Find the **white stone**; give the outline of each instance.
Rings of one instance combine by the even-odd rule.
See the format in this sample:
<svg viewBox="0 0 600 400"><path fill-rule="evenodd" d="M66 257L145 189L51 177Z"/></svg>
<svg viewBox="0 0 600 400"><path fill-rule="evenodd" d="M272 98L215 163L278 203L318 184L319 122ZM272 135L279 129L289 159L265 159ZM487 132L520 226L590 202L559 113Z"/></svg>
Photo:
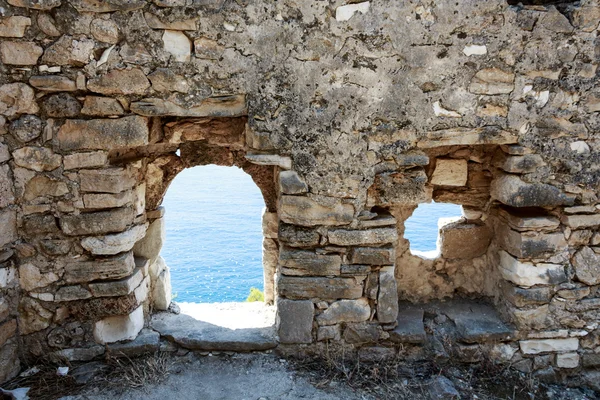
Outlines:
<svg viewBox="0 0 600 400"><path fill-rule="evenodd" d="M145 237L136 243L133 248L134 254L135 256L139 256L148 259L150 265L154 264L166 239L165 227L164 222L164 218L157 218L148 226Z"/></svg>
<svg viewBox="0 0 600 400"><path fill-rule="evenodd" d="M463 186L466 184L468 175L468 165L466 160L462 159L437 159L436 166L431 181L432 185L455 186Z"/></svg>
<svg viewBox="0 0 600 400"><path fill-rule="evenodd" d="M144 321L143 306L140 306L130 313L130 314L122 316L112 316L101 320L95 323L93 333L95 341L100 344L112 343L124 340L134 340L144 325Z"/></svg>
<svg viewBox="0 0 600 400"><path fill-rule="evenodd" d="M566 339L553 339L531 340L523 340L519 342L521 350L524 354L536 354L550 352L569 352L576 351L579 346L579 340L576 338L570 338Z"/></svg>
<svg viewBox="0 0 600 400"><path fill-rule="evenodd" d="M584 141L578 141L570 143L570 146L571 150L579 154L586 154L590 153L590 148L588 144Z"/></svg>
<svg viewBox="0 0 600 400"><path fill-rule="evenodd" d="M0 268L0 288L5 288L14 283L16 278L16 268L12 267L8 267L10 268Z"/></svg>
<svg viewBox="0 0 600 400"><path fill-rule="evenodd" d="M57 281L60 278L55 273L51 271L47 273L42 273L35 265L27 263L20 266L19 269L19 280L21 288L26 291L30 291L34 289L43 287L47 286L52 283Z"/></svg>
<svg viewBox="0 0 600 400"><path fill-rule="evenodd" d="M556 357L556 366L560 368L570 369L575 368L579 366L580 357L578 353L568 353L564 354L558 354Z"/></svg>
<svg viewBox="0 0 600 400"><path fill-rule="evenodd" d="M162 271L167 268L166 263L162 256L157 256L156 261L151 264L150 265L149 270L149 274L152 280L152 282L155 282L158 278Z"/></svg>
<svg viewBox="0 0 600 400"><path fill-rule="evenodd" d="M140 304L146 300L149 292L150 280L149 276L144 278L144 279L139 286L135 289L134 290L134 295L138 304Z"/></svg>
<svg viewBox="0 0 600 400"><path fill-rule="evenodd" d="M42 300L40 301L53 302L54 300L54 294L50 293L38 293L30 292L29 295L30 296L37 299Z"/></svg>
<svg viewBox="0 0 600 400"><path fill-rule="evenodd" d="M370 1L360 3L350 4L338 7L336 10L336 20L339 22L348 21L353 17L356 12L359 12L363 14L367 13L370 7Z"/></svg>
<svg viewBox="0 0 600 400"><path fill-rule="evenodd" d="M172 290L171 283L170 270L167 265L158 276L153 289L152 296L153 300L154 308L158 310L165 311L167 310L171 302L172 298Z"/></svg>
<svg viewBox="0 0 600 400"><path fill-rule="evenodd" d="M547 285L551 283L551 277L564 274L564 268L562 265L541 263L537 264L526 262L522 262L513 257L504 250L499 250L500 261L499 269L503 278L520 286L527 287L538 285Z"/></svg>
<svg viewBox="0 0 600 400"><path fill-rule="evenodd" d="M191 50L192 44L190 40L183 32L177 31L165 30L165 31L162 37L163 42L165 51L169 52L173 57L174 60L178 62L186 62L190 61L191 55Z"/></svg>
<svg viewBox="0 0 600 400"><path fill-rule="evenodd" d="M126 231L121 233L108 235L97 237L87 237L81 240L81 246L95 255L112 255L131 250L136 242L143 238L145 236L148 224L143 225L137 225Z"/></svg>
<svg viewBox="0 0 600 400"><path fill-rule="evenodd" d="M487 46L485 45L468 45L464 47L463 52L466 56L479 55L483 55L487 54Z"/></svg>
<svg viewBox="0 0 600 400"><path fill-rule="evenodd" d="M568 334L568 330L564 329L560 329L562 330L550 331L532 332L528 333L527 337L530 339L540 339L561 338L565 338L569 336Z"/></svg>
<svg viewBox="0 0 600 400"><path fill-rule="evenodd" d="M441 105L440 101L436 101L433 105L434 114L437 116L444 117L457 118L461 118L462 116L461 114L455 111L450 110L446 109Z"/></svg>
<svg viewBox="0 0 600 400"><path fill-rule="evenodd" d="M244 157L252 163L260 165L275 165L287 170L291 169L292 165L292 161L290 157L270 154L248 154Z"/></svg>

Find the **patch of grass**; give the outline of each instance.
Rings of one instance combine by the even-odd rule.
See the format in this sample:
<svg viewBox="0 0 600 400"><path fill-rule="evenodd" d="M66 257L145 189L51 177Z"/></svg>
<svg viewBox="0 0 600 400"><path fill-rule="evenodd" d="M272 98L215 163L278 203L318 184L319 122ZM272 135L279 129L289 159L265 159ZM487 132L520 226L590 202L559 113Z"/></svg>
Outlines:
<svg viewBox="0 0 600 400"><path fill-rule="evenodd" d="M257 288L252 287L250 290L250 293L246 300L246 302L264 302L264 293L260 290Z"/></svg>
<svg viewBox="0 0 600 400"><path fill-rule="evenodd" d="M166 353L157 353L153 355L134 359L126 358L107 358L107 364L111 367L111 371L106 375L105 379L108 384L116 389L139 388L151 384L156 384L161 382L167 377L172 361Z"/></svg>

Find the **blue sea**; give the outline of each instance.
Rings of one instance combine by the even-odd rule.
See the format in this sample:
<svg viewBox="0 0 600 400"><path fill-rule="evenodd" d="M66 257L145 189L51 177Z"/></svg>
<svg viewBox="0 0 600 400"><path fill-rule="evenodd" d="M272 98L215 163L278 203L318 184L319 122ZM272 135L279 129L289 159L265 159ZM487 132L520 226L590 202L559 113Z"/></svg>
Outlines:
<svg viewBox="0 0 600 400"><path fill-rule="evenodd" d="M167 238L161 253L171 270L172 287L176 302L206 303L211 302L245 301L252 286L263 290L261 217L264 207L264 202L260 191L249 176L239 168L210 165L183 170L174 180L168 190L164 200ZM434 250L438 231L437 218L460 215L460 207L453 204L422 204L406 223L405 237L411 241L411 249L424 252Z"/></svg>

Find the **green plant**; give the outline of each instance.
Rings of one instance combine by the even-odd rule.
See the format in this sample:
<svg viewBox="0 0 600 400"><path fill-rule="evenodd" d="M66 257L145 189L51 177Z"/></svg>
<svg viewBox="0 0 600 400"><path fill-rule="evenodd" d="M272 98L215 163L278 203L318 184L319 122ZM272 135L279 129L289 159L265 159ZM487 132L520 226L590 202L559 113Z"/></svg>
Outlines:
<svg viewBox="0 0 600 400"><path fill-rule="evenodd" d="M257 288L252 287L250 290L249 296L247 297L246 302L258 302L256 301L264 302L264 293L260 290Z"/></svg>

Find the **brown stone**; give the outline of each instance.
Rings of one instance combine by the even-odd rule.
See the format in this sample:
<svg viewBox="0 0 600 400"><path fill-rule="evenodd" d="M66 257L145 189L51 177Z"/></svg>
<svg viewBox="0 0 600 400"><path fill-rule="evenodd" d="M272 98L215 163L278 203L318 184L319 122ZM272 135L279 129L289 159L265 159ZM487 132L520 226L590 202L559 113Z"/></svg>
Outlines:
<svg viewBox="0 0 600 400"><path fill-rule="evenodd" d="M416 205L428 201L431 197L431 191L425 186L427 182L427 176L424 170L420 169L416 169L405 172L397 173L386 173L377 175L373 184L368 190L368 194L367 205L370 206Z"/></svg>
<svg viewBox="0 0 600 400"><path fill-rule="evenodd" d="M53 17L49 14L45 13L40 13L37 18L37 23L38 27L42 32L48 36L53 37L61 36L61 32L57 29L56 24Z"/></svg>
<svg viewBox="0 0 600 400"><path fill-rule="evenodd" d="M38 197L46 196L55 197L62 196L70 192L65 182L50 178L44 175L37 175L26 184L25 191L23 196L26 201L30 201Z"/></svg>
<svg viewBox="0 0 600 400"><path fill-rule="evenodd" d="M490 230L486 225L470 224L461 221L445 225L440 229L441 245L441 254L443 258L450 259L470 259L478 257L485 254L490 243L492 235Z"/></svg>
<svg viewBox="0 0 600 400"><path fill-rule="evenodd" d="M57 7L61 5L61 0L8 0L9 4L14 6L38 10L49 10L53 8Z"/></svg>
<svg viewBox="0 0 600 400"><path fill-rule="evenodd" d="M11 84L0 85L0 114L8 117L12 117L18 114L35 114L40 110L35 102L35 97L33 89L29 86L23 83L11 83Z"/></svg>
<svg viewBox="0 0 600 400"><path fill-rule="evenodd" d="M45 76L33 76L29 79L29 83L34 87L40 90L49 91L73 91L77 90L75 82L68 78L63 76L53 75L47 75Z"/></svg>
<svg viewBox="0 0 600 400"><path fill-rule="evenodd" d="M220 96L210 97L203 100L196 106L188 107L183 106L169 100L157 98L146 98L139 101L131 103L131 111L137 114L147 116L167 116L190 117L235 117L246 116L247 112L245 95L229 95L227 96Z"/></svg>
<svg viewBox="0 0 600 400"><path fill-rule="evenodd" d="M101 1L91 0L70 0L70 3L80 12L103 13L118 11L133 11L144 7L148 3L144 0L105 0Z"/></svg>
<svg viewBox="0 0 600 400"><path fill-rule="evenodd" d="M514 73L501 70L497 68L489 68L478 71L472 79L468 90L472 93L488 95L505 94L511 93L514 88L514 81L515 77Z"/></svg>
<svg viewBox="0 0 600 400"><path fill-rule="evenodd" d="M292 250L288 248L284 248L280 251L279 258L279 265L283 274L293 276L334 276L340 274L341 258L339 255L320 255L312 251L300 250Z"/></svg>
<svg viewBox="0 0 600 400"><path fill-rule="evenodd" d="M116 210L85 213L77 215L65 215L61 217L59 222L61 228L64 233L71 236L78 235L94 235L124 231L133 222L135 211L131 208L121 208Z"/></svg>
<svg viewBox="0 0 600 400"><path fill-rule="evenodd" d="M122 106L118 100L112 98L96 96L86 96L85 98L83 107L81 111L82 115L99 116L119 116L124 114L124 110Z"/></svg>
<svg viewBox="0 0 600 400"><path fill-rule="evenodd" d="M90 30L93 37L98 41L111 44L115 44L119 42L119 31L116 23L109 19L96 18L91 22L90 26Z"/></svg>
<svg viewBox="0 0 600 400"><path fill-rule="evenodd" d="M16 319L12 319L0 324L0 347L1 347L10 339L15 336L16 332L17 324Z"/></svg>
<svg viewBox="0 0 600 400"><path fill-rule="evenodd" d="M137 68L133 68L129 70L113 70L97 78L93 79L88 82L88 88L90 91L107 95L124 94L144 94L150 86L150 83L143 72Z"/></svg>
<svg viewBox="0 0 600 400"><path fill-rule="evenodd" d="M25 31L27 27L31 25L31 20L29 17L19 16L13 16L9 17L4 17L0 18L0 37L13 37L17 38L25 36Z"/></svg>
<svg viewBox="0 0 600 400"><path fill-rule="evenodd" d="M5 382L17 376L21 370L21 366L19 358L19 353L17 344L17 340L9 340L4 346L0 348L0 382Z"/></svg>
<svg viewBox="0 0 600 400"><path fill-rule="evenodd" d="M514 207L549 207L566 204L569 202L567 197L556 187L548 184L538 183L527 183L521 180L518 176L512 175L504 175L493 180L491 187L491 196L502 203Z"/></svg>
<svg viewBox="0 0 600 400"><path fill-rule="evenodd" d="M433 174L431 178L431 184L445 186L465 186L467 182L468 170L467 160L461 159L438 159L436 162L436 166Z"/></svg>
<svg viewBox="0 0 600 400"><path fill-rule="evenodd" d="M15 164L24 168L25 168L40 172L47 171L51 171L57 168L61 165L62 157L59 155L54 153L51 149L40 147L31 146L29 147L25 147L18 149L13 152L13 156Z"/></svg>
<svg viewBox="0 0 600 400"><path fill-rule="evenodd" d="M363 286L361 282L353 278L337 278L315 277L297 277L279 276L276 283L280 295L292 299L309 299L313 298L324 299L337 299L341 298L350 299L357 299L361 297L363 292Z"/></svg>
<svg viewBox="0 0 600 400"><path fill-rule="evenodd" d="M63 163L65 170L69 170L82 168L99 167L105 166L107 162L107 154L102 151L92 152L76 153L64 156Z"/></svg>
<svg viewBox="0 0 600 400"><path fill-rule="evenodd" d="M15 197L14 198L13 182L12 178L10 174L10 169L9 165L5 164L0 166L0 193L2 193L2 196L0 196L0 208L3 208L14 203Z"/></svg>
<svg viewBox="0 0 600 400"><path fill-rule="evenodd" d="M133 252L129 252L116 256L90 261L71 262L66 264L63 278L66 282L73 283L89 282L101 279L120 279L128 276L133 273L135 266Z"/></svg>
<svg viewBox="0 0 600 400"><path fill-rule="evenodd" d="M106 169L96 170L80 170L79 173L80 191L85 192L110 193L119 193L132 188L135 185L136 181L129 170L121 168Z"/></svg>
<svg viewBox="0 0 600 400"><path fill-rule="evenodd" d="M481 128L458 128L439 130L428 133L426 137L421 139L416 145L420 148L433 148L442 146L459 145L501 144L507 144L516 143L518 139L517 135L494 126L488 126Z"/></svg>
<svg viewBox="0 0 600 400"><path fill-rule="evenodd" d="M52 234L60 232L56 224L56 220L54 216L49 214L34 214L23 217L22 222L22 228L25 233L30 236L34 236L41 235L48 233Z"/></svg>
<svg viewBox="0 0 600 400"><path fill-rule="evenodd" d="M90 57L92 57L95 44L93 40L84 38L76 39L71 36L65 35L60 38L53 44L45 50L42 60L43 63L53 65L64 65L83 66L90 62Z"/></svg>
<svg viewBox="0 0 600 400"><path fill-rule="evenodd" d="M43 99L43 109L47 116L59 118L68 118L77 117L81 109L81 105L77 99L72 95L68 93L57 93L59 94L50 95Z"/></svg>
<svg viewBox="0 0 600 400"><path fill-rule="evenodd" d="M150 28L154 29L169 30L194 31L197 29L196 26L197 19L191 18L193 19L178 20L171 22L164 22L159 19L156 15L146 12L145 11L144 15L146 22Z"/></svg>
<svg viewBox="0 0 600 400"><path fill-rule="evenodd" d="M18 315L19 333L22 335L27 335L47 328L50 324L54 313L42 306L42 304L30 297L23 297L19 304Z"/></svg>
<svg viewBox="0 0 600 400"><path fill-rule="evenodd" d="M146 118L137 116L130 116L117 119L70 120L66 121L60 129L58 135L59 146L64 150L109 150L114 148L130 146L139 146L147 144L149 131L148 128L148 122Z"/></svg>

